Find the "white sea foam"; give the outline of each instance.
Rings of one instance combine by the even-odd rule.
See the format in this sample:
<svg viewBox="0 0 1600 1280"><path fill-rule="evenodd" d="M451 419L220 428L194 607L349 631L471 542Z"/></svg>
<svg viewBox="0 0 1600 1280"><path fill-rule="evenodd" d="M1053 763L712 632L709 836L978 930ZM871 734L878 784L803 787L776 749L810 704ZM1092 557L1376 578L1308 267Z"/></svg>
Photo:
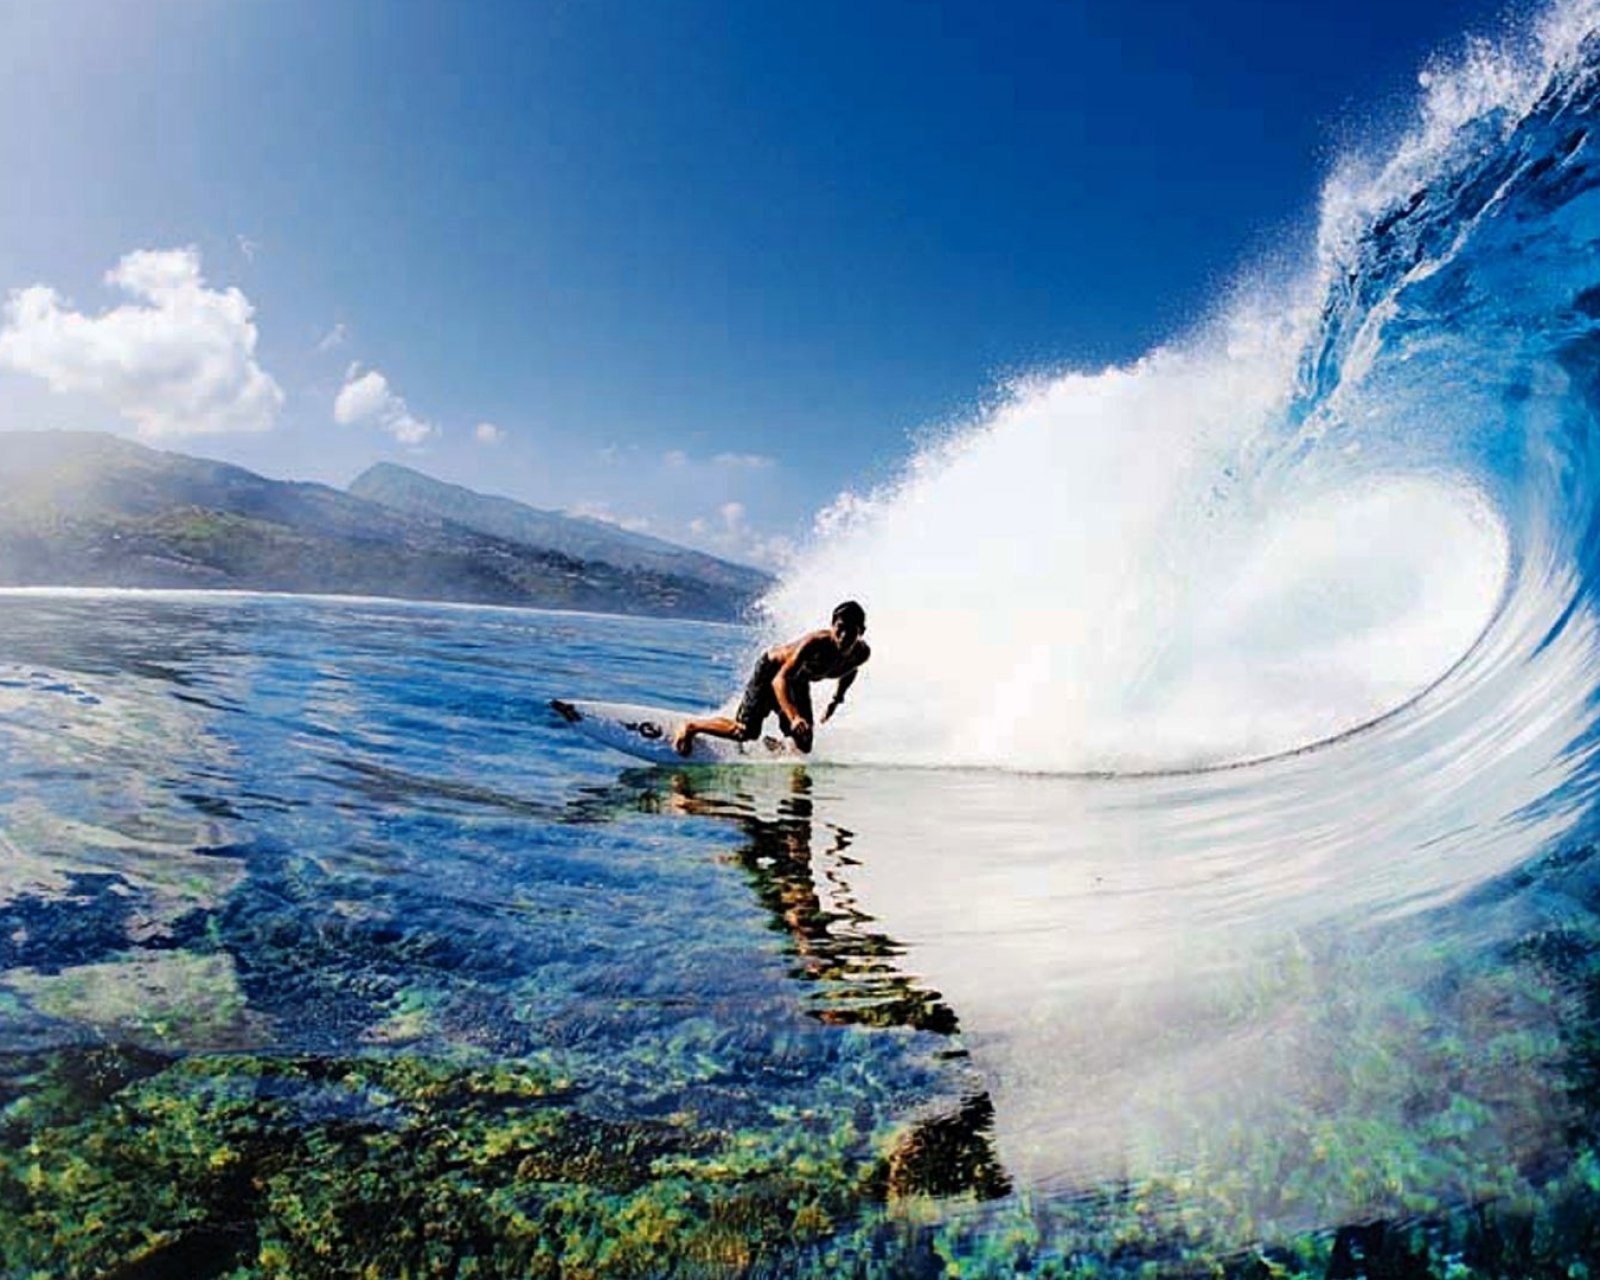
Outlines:
<svg viewBox="0 0 1600 1280"><path fill-rule="evenodd" d="M1442 475L1298 475L1274 493L1230 481L1228 468L1283 399L1284 362L1267 354L1161 352L1135 367L1026 385L979 429L918 459L900 486L854 507L770 601L776 618L791 629L815 624L843 594L866 602L875 655L860 694L828 734L828 754L845 759L1063 770L1134 770L1216 763L1286 750L1351 729L1416 695L1465 653L1493 615L1504 586L1508 555L1505 531L1475 488Z"/></svg>

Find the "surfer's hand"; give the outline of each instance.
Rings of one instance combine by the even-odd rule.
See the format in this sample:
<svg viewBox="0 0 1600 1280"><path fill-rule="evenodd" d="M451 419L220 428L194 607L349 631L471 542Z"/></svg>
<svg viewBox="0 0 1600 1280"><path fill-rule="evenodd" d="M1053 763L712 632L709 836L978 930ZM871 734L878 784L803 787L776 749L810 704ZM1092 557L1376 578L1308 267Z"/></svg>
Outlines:
<svg viewBox="0 0 1600 1280"><path fill-rule="evenodd" d="M802 718L793 721L790 727L790 736L799 748L803 751L809 751L812 744L812 726L808 720Z"/></svg>

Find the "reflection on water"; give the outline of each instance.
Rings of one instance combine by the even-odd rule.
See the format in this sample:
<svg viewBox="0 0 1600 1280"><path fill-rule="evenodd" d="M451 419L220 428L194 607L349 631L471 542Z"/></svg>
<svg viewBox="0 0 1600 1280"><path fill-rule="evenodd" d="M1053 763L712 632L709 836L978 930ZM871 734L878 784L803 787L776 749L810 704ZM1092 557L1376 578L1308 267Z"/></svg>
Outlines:
<svg viewBox="0 0 1600 1280"><path fill-rule="evenodd" d="M957 1017L941 997L901 970L898 959L906 950L854 904L849 884L851 831L822 822L825 845L817 847L813 780L803 767L742 776L738 770L699 770L674 773L659 791L651 774L640 774L643 804L660 810L732 820L748 840L733 854L776 928L787 934L796 963L790 972L809 987L806 1004L811 1015L826 1024L912 1029L952 1037L959 1031ZM1004 1195L1013 1188L993 1149L994 1107L987 1094L978 1089L952 1108L918 1119L892 1148L885 1165L885 1190L892 1195L953 1196L969 1192L984 1200ZM763 815L758 797L777 800L773 814ZM964 1051L952 1049L946 1057L964 1057Z"/></svg>
<svg viewBox="0 0 1600 1280"><path fill-rule="evenodd" d="M774 815L763 816L747 782L734 771L719 781L703 770L674 773L665 792L645 791L645 799L665 811L725 818L737 824L748 841L735 854L761 904L771 913L774 923L788 934L798 962L790 972L821 989L810 996L816 1016L824 1022L876 1026L906 1026L947 1036L956 1030L956 1017L936 993L923 990L896 967L904 948L874 927L875 921L856 906L849 885L849 868L858 864L845 853L854 839L852 832L833 824L821 823L825 847L817 847L811 777L803 767L756 776L756 782L776 782L788 792L779 796Z"/></svg>

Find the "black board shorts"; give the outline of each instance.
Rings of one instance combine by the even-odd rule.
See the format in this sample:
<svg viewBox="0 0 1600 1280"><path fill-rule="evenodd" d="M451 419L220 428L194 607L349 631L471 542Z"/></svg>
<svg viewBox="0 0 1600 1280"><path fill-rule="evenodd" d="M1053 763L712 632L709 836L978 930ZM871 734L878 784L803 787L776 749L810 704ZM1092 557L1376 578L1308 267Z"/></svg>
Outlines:
<svg viewBox="0 0 1600 1280"><path fill-rule="evenodd" d="M764 654L759 660L747 684L734 718L745 741L759 737L766 718L772 714L778 715L781 731L786 736L793 736L791 723L779 705L774 688L774 681L783 664L769 654ZM809 723L813 719L809 685L790 690L790 697L796 708Z"/></svg>

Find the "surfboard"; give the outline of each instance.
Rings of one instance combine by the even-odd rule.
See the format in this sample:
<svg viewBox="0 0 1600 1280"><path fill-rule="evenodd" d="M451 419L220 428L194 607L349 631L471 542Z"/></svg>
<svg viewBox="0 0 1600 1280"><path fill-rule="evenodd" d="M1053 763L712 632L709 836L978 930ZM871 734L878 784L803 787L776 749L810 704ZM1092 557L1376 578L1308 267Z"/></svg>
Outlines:
<svg viewBox="0 0 1600 1280"><path fill-rule="evenodd" d="M566 723L588 738L639 759L669 765L741 763L745 764L794 763L807 757L785 739L766 735L749 743L697 735L687 756L680 755L671 743L683 721L702 714L631 704L555 699L549 704Z"/></svg>

